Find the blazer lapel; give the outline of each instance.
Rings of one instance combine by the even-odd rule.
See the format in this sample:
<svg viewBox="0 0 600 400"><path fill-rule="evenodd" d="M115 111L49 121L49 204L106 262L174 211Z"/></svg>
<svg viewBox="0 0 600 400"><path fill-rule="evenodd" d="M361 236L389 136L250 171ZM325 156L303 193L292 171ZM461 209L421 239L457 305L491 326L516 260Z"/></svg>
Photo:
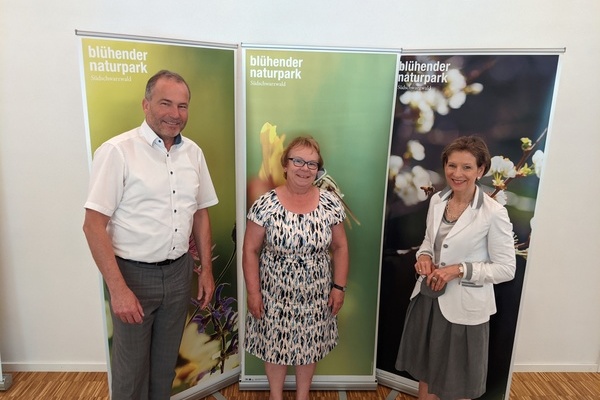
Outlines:
<svg viewBox="0 0 600 400"><path fill-rule="evenodd" d="M447 237L451 237L457 234L470 225L475 218L478 210L483 204L483 197L484 193L477 181L474 197L469 206L465 209L448 234ZM446 202L443 202L444 206L445 206Z"/></svg>
<svg viewBox="0 0 600 400"><path fill-rule="evenodd" d="M472 206L468 206L463 212L452 228L449 232L447 236L448 238L453 236L457 234L470 225L476 214L476 210Z"/></svg>
<svg viewBox="0 0 600 400"><path fill-rule="evenodd" d="M439 203L434 206L433 211L433 234L432 238L436 238L438 233L439 229L445 210L446 204L447 204L447 200Z"/></svg>

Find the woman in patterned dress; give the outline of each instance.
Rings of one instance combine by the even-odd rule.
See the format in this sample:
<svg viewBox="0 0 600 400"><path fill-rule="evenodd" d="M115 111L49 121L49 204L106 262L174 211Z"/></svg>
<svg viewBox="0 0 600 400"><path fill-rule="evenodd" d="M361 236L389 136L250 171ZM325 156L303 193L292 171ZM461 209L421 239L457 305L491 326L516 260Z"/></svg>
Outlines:
<svg viewBox="0 0 600 400"><path fill-rule="evenodd" d="M281 160L286 183L262 195L249 209L244 240L242 261L247 293L248 310L245 341L246 350L264 361L270 389L270 400L281 400L288 365L295 366L296 400L307 400L317 362L336 346L338 338L336 316L343 304L349 264L347 241L343 223L345 214L341 201L332 193L313 186L318 170L324 165L318 144L312 137L298 137L291 142L283 152Z"/></svg>

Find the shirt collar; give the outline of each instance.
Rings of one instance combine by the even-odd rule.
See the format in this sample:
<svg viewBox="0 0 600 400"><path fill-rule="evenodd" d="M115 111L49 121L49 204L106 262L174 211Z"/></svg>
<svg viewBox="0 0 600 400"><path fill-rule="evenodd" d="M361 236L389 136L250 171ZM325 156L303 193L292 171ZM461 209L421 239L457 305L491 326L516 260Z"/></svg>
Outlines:
<svg viewBox="0 0 600 400"><path fill-rule="evenodd" d="M480 208L483 204L483 200L484 192L481 187L480 181L476 181L476 189L475 194L471 203L471 207L476 209ZM440 196L442 200L448 200L452 192L451 187L447 186L440 192Z"/></svg>
<svg viewBox="0 0 600 400"><path fill-rule="evenodd" d="M152 147L156 141L161 140L148 124L146 120L144 120L141 126L141 132L142 136L147 143ZM174 145L178 145L182 143L182 136L180 132L174 139Z"/></svg>

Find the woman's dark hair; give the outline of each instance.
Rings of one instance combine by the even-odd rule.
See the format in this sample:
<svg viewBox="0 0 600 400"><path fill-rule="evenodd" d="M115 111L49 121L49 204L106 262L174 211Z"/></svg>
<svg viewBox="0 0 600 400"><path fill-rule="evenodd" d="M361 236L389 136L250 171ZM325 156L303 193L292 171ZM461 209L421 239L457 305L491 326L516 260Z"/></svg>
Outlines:
<svg viewBox="0 0 600 400"><path fill-rule="evenodd" d="M445 147L441 155L442 165L446 166L450 154L457 151L466 151L470 153L475 157L478 168L482 166L484 167L483 175L485 175L489 170L491 166L491 157L486 143L479 136L463 136L457 138Z"/></svg>
<svg viewBox="0 0 600 400"><path fill-rule="evenodd" d="M287 165L290 151L294 148L299 147L304 147L311 148L317 153L318 157L318 161L319 169L323 168L324 162L320 152L320 147L317 141L313 137L309 136L299 136L292 140L284 150L281 157L281 164L284 169L284 177L287 178L287 174L285 172L285 166Z"/></svg>

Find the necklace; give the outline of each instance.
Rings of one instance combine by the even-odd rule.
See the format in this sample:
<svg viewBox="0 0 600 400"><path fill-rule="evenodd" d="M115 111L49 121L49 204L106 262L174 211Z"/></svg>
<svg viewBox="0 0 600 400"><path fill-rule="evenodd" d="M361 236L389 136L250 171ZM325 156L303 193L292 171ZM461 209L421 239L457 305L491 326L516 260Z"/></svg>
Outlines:
<svg viewBox="0 0 600 400"><path fill-rule="evenodd" d="M469 203L466 203L460 210L460 211L455 214L452 214L449 209L450 201L451 199L452 201L452 196L448 201L445 208L445 215L446 219L450 222L455 222L462 214L467 207L468 207Z"/></svg>

